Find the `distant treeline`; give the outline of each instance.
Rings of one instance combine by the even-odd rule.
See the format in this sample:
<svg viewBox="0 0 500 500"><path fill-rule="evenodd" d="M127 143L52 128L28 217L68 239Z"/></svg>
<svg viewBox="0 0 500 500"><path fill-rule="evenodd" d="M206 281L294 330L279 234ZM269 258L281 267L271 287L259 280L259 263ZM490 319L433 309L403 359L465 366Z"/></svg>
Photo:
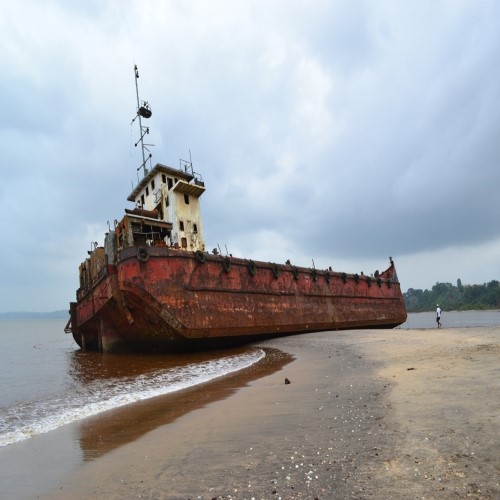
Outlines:
<svg viewBox="0 0 500 500"><path fill-rule="evenodd" d="M51 319L64 319L69 318L69 314L67 310L58 310L60 311L46 312L10 312L0 313L0 320L28 320Z"/></svg>
<svg viewBox="0 0 500 500"><path fill-rule="evenodd" d="M436 283L431 290L425 290L409 288L407 292L403 294L406 307L408 312L420 312L434 310L438 303L443 310L475 310L500 309L500 281L493 280L486 284L478 285L463 285L459 278L455 287L450 283Z"/></svg>

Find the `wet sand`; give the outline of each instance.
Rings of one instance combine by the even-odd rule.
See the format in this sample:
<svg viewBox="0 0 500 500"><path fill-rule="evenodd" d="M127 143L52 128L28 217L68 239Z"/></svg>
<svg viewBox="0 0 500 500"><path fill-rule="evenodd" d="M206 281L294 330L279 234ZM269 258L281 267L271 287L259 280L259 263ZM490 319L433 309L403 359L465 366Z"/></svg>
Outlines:
<svg viewBox="0 0 500 500"><path fill-rule="evenodd" d="M291 354L295 359L277 356L273 370L238 374L180 396L175 405L189 406L189 410L148 424L149 414L144 408L129 409L128 420L118 412L80 426L80 447L86 457L81 464L53 479L51 487L36 491L39 498L143 498L202 499L225 498L239 499L424 498L499 498L500 440L500 328L464 328L433 330L395 330L328 332L288 337L258 344ZM154 412L156 417L169 411L164 400Z"/></svg>

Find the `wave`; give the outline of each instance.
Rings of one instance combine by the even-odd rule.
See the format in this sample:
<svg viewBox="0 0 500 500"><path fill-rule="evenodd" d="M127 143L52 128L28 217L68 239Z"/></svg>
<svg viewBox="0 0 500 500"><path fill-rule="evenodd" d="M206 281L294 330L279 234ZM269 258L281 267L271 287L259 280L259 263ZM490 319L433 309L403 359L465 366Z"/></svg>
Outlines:
<svg viewBox="0 0 500 500"><path fill-rule="evenodd" d="M265 352L259 349L251 352L198 363L193 363L180 367L164 369L135 377L115 378L93 381L64 395L55 395L47 399L11 406L0 418L0 448L56 429L70 423L136 402L172 393L204 383L251 366L265 357Z"/></svg>

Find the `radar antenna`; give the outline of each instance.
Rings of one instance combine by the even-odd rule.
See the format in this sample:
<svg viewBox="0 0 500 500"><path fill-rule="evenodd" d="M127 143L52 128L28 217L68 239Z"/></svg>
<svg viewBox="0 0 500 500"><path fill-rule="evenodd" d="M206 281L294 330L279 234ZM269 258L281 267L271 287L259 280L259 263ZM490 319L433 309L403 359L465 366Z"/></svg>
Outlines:
<svg viewBox="0 0 500 500"><path fill-rule="evenodd" d="M132 121L132 124L138 117L140 130L140 139L135 144L136 148L140 142L141 146L142 156L143 162L137 169L138 172L142 167L146 176L148 172L147 163L149 159L150 167L152 155L148 148L154 145L144 143L144 139L145 135L149 134L149 127L142 126L142 118L149 119L152 115L151 107L147 101L140 101L139 97L138 84L139 72L136 64L134 66L135 84L136 88L137 106L137 110L136 115Z"/></svg>

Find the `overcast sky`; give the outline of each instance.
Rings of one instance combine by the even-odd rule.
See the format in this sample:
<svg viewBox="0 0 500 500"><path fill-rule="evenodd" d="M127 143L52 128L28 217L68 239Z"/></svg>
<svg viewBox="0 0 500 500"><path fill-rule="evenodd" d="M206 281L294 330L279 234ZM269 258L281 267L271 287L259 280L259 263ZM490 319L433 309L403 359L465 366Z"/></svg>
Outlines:
<svg viewBox="0 0 500 500"><path fill-rule="evenodd" d="M218 244L236 256L311 266L368 274L387 266L389 256L394 257L402 288L430 288L437 282L476 284L500 278L500 1L445 1L223 0L201 1L97 0L0 0L0 204L0 311L48 311L67 308L78 286L78 267L94 240L102 244L108 221L121 218L141 162L139 150L133 147L139 132L130 123L136 111L134 63L140 68L140 96L151 103L153 115L149 122L153 161L177 167L191 152L195 170L203 175L207 190L202 199L205 238L209 250Z"/></svg>

